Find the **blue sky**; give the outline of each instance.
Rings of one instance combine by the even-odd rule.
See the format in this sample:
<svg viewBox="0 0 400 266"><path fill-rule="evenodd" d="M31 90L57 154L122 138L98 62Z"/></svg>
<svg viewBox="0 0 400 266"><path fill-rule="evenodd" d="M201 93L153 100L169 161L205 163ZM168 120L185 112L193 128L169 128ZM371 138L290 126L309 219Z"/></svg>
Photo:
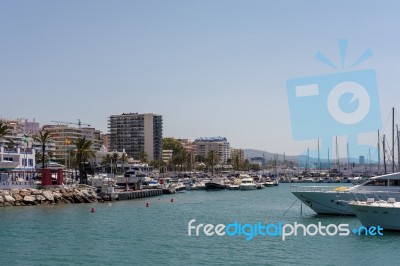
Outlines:
<svg viewBox="0 0 400 266"><path fill-rule="evenodd" d="M151 1L0 1L0 76L1 100L0 117L5 118L25 117L47 125L51 120L74 121L78 118L106 132L108 116L125 112L156 113L164 116L164 136L194 139L198 137L226 136L233 147L258 149L289 154L297 154L316 144L316 140L302 141L293 140L285 81L292 78L331 74L339 72L314 59L319 50L336 63L340 62L338 39L349 39L347 61L353 62L369 47L373 52L373 56L353 70L372 69L376 70L383 127L387 130L386 121L392 107L398 107L399 91L400 33L397 29L400 21L398 14L399 4L393 1ZM365 139L373 146L376 141L372 135Z"/></svg>

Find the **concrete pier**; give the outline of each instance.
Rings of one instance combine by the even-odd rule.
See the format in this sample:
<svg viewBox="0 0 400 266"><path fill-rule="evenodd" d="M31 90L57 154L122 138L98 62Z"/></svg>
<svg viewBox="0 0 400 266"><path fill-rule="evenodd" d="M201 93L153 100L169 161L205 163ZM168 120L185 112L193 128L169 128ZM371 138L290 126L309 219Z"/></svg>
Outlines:
<svg viewBox="0 0 400 266"><path fill-rule="evenodd" d="M124 191L113 193L116 194L116 200L128 200L133 199L151 197L160 196L164 193L162 193L162 189L148 189L148 190L128 191Z"/></svg>

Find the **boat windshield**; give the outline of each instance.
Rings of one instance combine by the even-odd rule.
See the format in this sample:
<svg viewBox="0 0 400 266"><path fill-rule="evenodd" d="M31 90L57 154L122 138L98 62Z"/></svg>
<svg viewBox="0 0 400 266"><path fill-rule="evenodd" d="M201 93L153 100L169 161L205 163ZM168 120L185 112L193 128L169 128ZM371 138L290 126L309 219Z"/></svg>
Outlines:
<svg viewBox="0 0 400 266"><path fill-rule="evenodd" d="M364 186L387 186L388 184L388 180L384 179L386 180L380 179L373 179L375 180L371 180L365 183ZM396 180L392 180L390 181L394 181Z"/></svg>
<svg viewBox="0 0 400 266"><path fill-rule="evenodd" d="M389 180L389 186L400 186L400 180Z"/></svg>

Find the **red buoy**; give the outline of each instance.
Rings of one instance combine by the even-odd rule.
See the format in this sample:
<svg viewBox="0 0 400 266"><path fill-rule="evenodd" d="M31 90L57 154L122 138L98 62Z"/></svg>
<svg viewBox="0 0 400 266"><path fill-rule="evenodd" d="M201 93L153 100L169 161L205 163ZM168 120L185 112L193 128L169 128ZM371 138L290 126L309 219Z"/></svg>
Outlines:
<svg viewBox="0 0 400 266"><path fill-rule="evenodd" d="M93 208L91 208L91 213L94 213L95 211L95 209Z"/></svg>

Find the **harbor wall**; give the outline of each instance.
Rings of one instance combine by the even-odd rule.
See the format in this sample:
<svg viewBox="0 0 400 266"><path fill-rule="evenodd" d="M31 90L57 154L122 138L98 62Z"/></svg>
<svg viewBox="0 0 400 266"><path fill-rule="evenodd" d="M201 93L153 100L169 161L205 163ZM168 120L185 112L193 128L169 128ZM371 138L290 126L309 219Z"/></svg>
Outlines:
<svg viewBox="0 0 400 266"><path fill-rule="evenodd" d="M88 203L103 201L102 198L97 195L93 188L87 187L77 187L73 188L54 188L40 189L26 188L20 189L0 190L0 207L17 206L47 205L54 204Z"/></svg>

